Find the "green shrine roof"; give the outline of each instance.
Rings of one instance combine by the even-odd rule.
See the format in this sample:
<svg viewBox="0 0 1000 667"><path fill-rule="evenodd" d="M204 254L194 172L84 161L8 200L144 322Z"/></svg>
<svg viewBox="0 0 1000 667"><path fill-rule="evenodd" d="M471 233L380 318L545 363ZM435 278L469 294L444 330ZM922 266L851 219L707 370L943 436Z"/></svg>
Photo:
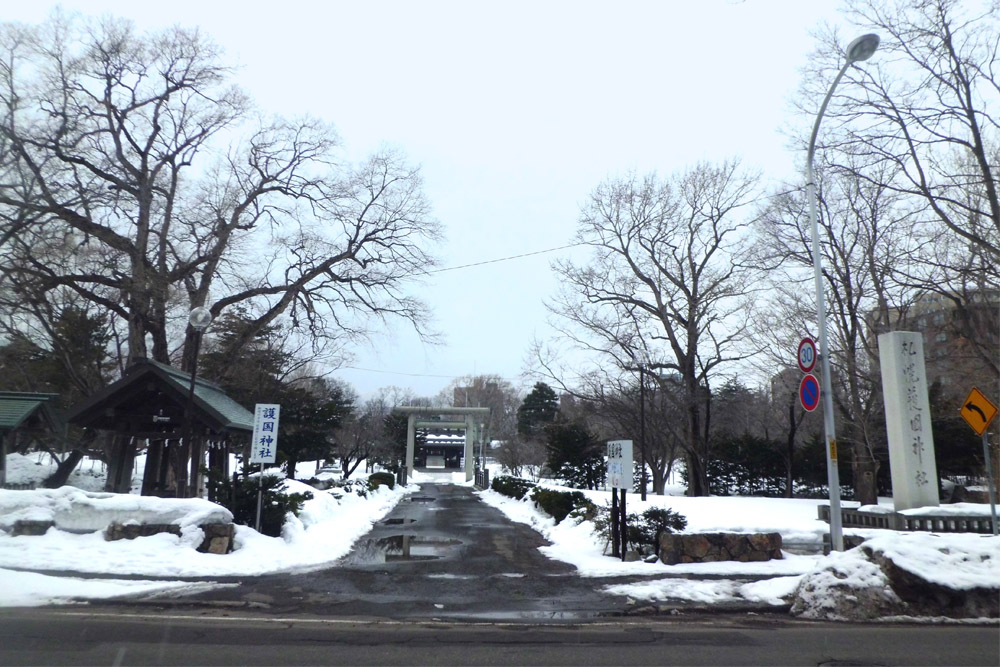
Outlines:
<svg viewBox="0 0 1000 667"><path fill-rule="evenodd" d="M38 410L48 410L48 401L55 399L58 394L0 391L0 431L9 431L18 428Z"/></svg>
<svg viewBox="0 0 1000 667"><path fill-rule="evenodd" d="M154 410L156 406L154 400L175 406L184 404L190 391L191 375L167 365L147 359L142 359L132 364L126 371L124 377L71 408L66 417L69 422L99 428L111 428L116 417L111 417L117 406L135 406L140 404ZM196 377L193 401L195 418L217 431L253 431L253 414L226 394L219 385Z"/></svg>

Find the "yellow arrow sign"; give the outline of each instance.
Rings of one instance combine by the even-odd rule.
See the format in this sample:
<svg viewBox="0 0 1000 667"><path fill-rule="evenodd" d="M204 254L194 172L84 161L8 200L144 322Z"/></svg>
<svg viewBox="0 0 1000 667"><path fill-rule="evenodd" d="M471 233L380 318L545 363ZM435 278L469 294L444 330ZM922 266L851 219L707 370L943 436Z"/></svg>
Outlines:
<svg viewBox="0 0 1000 667"><path fill-rule="evenodd" d="M964 402L960 412L962 416L978 435L983 435L997 414L998 408L981 391L974 387Z"/></svg>

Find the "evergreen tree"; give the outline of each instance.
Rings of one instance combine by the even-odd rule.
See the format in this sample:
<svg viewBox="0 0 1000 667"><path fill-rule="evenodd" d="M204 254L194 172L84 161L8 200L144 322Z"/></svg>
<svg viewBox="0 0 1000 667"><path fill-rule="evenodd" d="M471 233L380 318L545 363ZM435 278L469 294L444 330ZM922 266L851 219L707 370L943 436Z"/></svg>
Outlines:
<svg viewBox="0 0 1000 667"><path fill-rule="evenodd" d="M517 430L519 434L529 437L541 436L546 426L554 421L558 411L558 399L554 390L548 385L543 382L537 382L531 392L526 396L518 410Z"/></svg>
<svg viewBox="0 0 1000 667"><path fill-rule="evenodd" d="M598 489L605 477L606 467L603 444L581 424L574 422L555 422L546 427L548 457L547 465L554 475L565 480L568 485L574 488Z"/></svg>
<svg viewBox="0 0 1000 667"><path fill-rule="evenodd" d="M298 461L332 458L336 448L336 431L350 414L353 408L353 396L343 385L322 380L314 380L308 383L293 385L285 388L280 399L281 408L277 460L285 464L287 477L293 480Z"/></svg>

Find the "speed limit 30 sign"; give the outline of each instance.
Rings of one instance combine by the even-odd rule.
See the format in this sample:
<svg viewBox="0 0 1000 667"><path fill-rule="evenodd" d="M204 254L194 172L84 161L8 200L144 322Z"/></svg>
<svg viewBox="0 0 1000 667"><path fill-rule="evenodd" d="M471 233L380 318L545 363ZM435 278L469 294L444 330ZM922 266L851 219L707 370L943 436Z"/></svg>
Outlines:
<svg viewBox="0 0 1000 667"><path fill-rule="evenodd" d="M797 355L799 368L804 373L811 373L815 365L817 357L816 348L814 342L811 338L806 337L800 342Z"/></svg>

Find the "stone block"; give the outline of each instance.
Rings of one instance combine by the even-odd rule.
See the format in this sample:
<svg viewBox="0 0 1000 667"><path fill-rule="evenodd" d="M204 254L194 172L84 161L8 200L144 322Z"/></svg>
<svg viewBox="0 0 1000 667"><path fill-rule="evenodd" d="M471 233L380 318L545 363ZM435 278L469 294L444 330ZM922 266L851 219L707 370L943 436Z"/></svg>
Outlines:
<svg viewBox="0 0 1000 667"><path fill-rule="evenodd" d="M45 534L49 529L55 525L54 521L16 520L11 531L11 536L40 536Z"/></svg>
<svg viewBox="0 0 1000 667"><path fill-rule="evenodd" d="M695 559L700 559L707 555L710 548L710 541L703 535L689 535L684 541L684 553Z"/></svg>
<svg viewBox="0 0 1000 667"><path fill-rule="evenodd" d="M235 532L235 528L233 524L205 524L200 526L206 536L198 548L199 552L224 555L232 551Z"/></svg>

